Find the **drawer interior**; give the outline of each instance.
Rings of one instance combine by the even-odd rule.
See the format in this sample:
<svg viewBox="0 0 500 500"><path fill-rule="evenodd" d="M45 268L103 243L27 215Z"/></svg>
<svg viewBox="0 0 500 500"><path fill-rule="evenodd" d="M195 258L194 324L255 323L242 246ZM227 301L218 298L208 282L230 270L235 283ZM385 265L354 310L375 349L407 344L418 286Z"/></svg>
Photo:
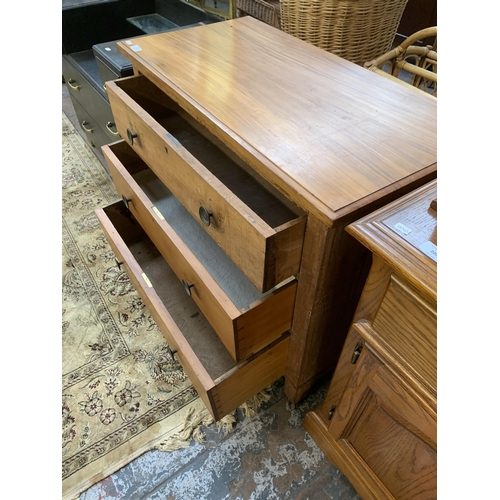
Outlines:
<svg viewBox="0 0 500 500"><path fill-rule="evenodd" d="M148 166L126 143L122 143L113 145L112 151L126 170L130 173L141 189L177 234L216 282L236 307L241 311L250 309L253 303L274 293L275 288L264 293L260 292L200 225L195 221L191 215Z"/></svg>
<svg viewBox="0 0 500 500"><path fill-rule="evenodd" d="M303 215L302 211L278 192L273 186L260 176L218 139L205 127L195 120L174 101L143 76L139 76L114 81L121 89L163 127L195 158L213 175L217 178L255 213L271 227L276 228Z"/></svg>
<svg viewBox="0 0 500 500"><path fill-rule="evenodd" d="M212 379L216 380L237 366L237 362L233 360L221 341L195 303L185 292L182 284L138 223L134 220L132 214L121 207L119 203L104 208L105 213L127 246L142 270L147 276L153 287L203 366Z"/></svg>

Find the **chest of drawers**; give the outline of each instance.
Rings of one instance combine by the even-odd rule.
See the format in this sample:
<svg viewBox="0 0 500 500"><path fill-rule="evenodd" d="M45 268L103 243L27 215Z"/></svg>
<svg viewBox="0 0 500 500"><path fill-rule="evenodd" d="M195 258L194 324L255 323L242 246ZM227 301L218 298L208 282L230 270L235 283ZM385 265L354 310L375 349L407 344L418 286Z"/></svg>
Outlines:
<svg viewBox="0 0 500 500"><path fill-rule="evenodd" d="M304 425L325 453L346 475L364 499L435 499L437 482L437 300L436 286L437 266L437 183L433 181L394 203L355 223L347 229L373 252L373 263L325 401L321 407L305 416Z"/></svg>
<svg viewBox="0 0 500 500"><path fill-rule="evenodd" d="M97 212L114 249L210 410L217 419L284 374L288 399L296 403L335 366L369 266L370 253L343 230L348 223L436 176L435 102L417 92L398 85L251 18L247 17L119 42L117 48L132 61L134 76L105 83L117 129L123 140L102 148L123 203ZM137 240L146 247L131 249Z"/></svg>

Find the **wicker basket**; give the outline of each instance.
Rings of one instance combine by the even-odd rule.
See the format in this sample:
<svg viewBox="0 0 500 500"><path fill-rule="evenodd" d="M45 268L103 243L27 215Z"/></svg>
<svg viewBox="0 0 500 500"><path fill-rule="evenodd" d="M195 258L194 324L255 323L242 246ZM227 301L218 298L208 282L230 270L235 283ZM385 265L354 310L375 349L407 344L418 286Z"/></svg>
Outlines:
<svg viewBox="0 0 500 500"><path fill-rule="evenodd" d="M281 0L281 29L286 32L303 40L360 65L388 51L391 47L404 10L408 0Z"/></svg>
<svg viewBox="0 0 500 500"><path fill-rule="evenodd" d="M419 89L429 95L437 98L437 27L429 27L413 34L397 47L371 61L365 63L365 68L391 79L395 80L404 85L410 85ZM430 38L434 38L433 45L422 46L416 43Z"/></svg>
<svg viewBox="0 0 500 500"><path fill-rule="evenodd" d="M277 28L280 28L280 9L279 0L270 0L266 1L262 0L237 0L236 6L237 12L237 16L245 15L249 15L266 23Z"/></svg>

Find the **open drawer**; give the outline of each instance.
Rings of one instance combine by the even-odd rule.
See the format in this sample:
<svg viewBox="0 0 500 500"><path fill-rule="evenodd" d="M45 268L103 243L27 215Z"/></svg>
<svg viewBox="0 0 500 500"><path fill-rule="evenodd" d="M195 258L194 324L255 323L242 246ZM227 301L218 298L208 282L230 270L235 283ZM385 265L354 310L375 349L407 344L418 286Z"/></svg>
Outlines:
<svg viewBox="0 0 500 500"><path fill-rule="evenodd" d="M199 225L209 234L260 291L267 291L291 276L297 275L299 269L306 219L306 215L257 174L209 131L206 127L195 120L144 76L139 75L107 83L107 89L117 128L120 133L196 220Z"/></svg>
<svg viewBox="0 0 500 500"><path fill-rule="evenodd" d="M155 174L127 143L121 141L102 148L117 190L132 213L184 286L185 293L193 299L235 360L243 359L258 351L279 337L291 327L297 282L296 278L290 278L268 292L261 293L193 218Z"/></svg>
<svg viewBox="0 0 500 500"><path fill-rule="evenodd" d="M118 260L116 264L123 267L164 335L170 347L214 418L218 420L224 416L284 374L288 355L289 336L288 332L258 353L240 362L234 361L193 300L186 295L180 282L139 224L120 201L106 207L97 209L96 213L105 234Z"/></svg>

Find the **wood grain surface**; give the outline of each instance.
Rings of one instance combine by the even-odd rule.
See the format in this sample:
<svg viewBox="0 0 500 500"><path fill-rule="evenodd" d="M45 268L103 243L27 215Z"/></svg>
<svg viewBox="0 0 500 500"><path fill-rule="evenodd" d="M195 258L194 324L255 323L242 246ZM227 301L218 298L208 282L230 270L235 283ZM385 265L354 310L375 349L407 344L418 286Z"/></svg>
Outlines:
<svg viewBox="0 0 500 500"><path fill-rule="evenodd" d="M436 135L436 103L415 90L404 87L249 17L135 39L118 43L118 49L132 60L135 71L145 75L274 185L299 205L330 225L343 214L343 208L364 203L363 199L425 169L434 169L437 158Z"/></svg>

